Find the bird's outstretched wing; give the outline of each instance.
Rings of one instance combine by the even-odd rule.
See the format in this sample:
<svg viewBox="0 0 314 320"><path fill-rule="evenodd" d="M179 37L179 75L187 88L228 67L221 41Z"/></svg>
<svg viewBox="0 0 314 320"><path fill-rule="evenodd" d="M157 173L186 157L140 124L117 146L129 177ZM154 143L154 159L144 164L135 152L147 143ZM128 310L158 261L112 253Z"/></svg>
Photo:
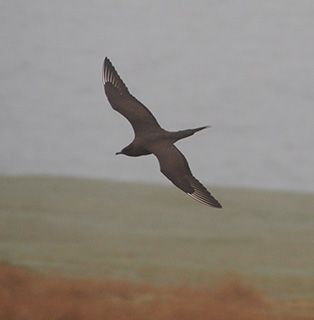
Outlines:
<svg viewBox="0 0 314 320"><path fill-rule="evenodd" d="M132 126L135 134L143 132L143 131L147 132L157 130L161 128L157 121L151 112L145 106L129 93L128 89L120 77L109 59L106 57L104 61L103 68L103 82L105 90L106 95L112 107L118 112L128 119Z"/></svg>
<svg viewBox="0 0 314 320"><path fill-rule="evenodd" d="M160 165L160 169L163 174L169 179L179 188L196 200L206 205L212 206L217 208L221 208L221 205L211 194L192 174L187 161L183 154L172 144L163 142L153 146L152 151L158 159Z"/></svg>

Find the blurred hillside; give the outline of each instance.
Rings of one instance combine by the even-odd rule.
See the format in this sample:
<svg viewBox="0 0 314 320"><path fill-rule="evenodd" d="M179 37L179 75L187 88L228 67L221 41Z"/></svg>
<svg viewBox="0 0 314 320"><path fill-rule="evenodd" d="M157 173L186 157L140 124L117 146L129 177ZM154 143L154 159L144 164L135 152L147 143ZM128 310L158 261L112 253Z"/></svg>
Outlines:
<svg viewBox="0 0 314 320"><path fill-rule="evenodd" d="M233 273L243 275L264 292L282 298L293 298L301 296L314 298L314 262L313 239L314 218L313 214L314 198L312 194L270 192L265 191L210 188L225 207L221 210L207 207L194 201L175 188L141 184L119 183L110 181L44 177L1 177L0 182L0 260L42 271L80 277L120 279L161 284L183 284L191 285L206 284L213 285L221 275Z"/></svg>

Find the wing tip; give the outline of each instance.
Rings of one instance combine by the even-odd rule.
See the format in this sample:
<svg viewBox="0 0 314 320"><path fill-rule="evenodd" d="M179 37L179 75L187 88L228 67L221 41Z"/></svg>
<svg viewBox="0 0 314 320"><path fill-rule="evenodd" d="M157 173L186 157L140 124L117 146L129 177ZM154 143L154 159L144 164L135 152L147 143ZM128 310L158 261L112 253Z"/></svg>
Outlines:
<svg viewBox="0 0 314 320"><path fill-rule="evenodd" d="M221 204L213 197L212 196L205 198L194 195L192 194L194 193L186 193L190 196L195 200L205 205L219 209L223 208Z"/></svg>
<svg viewBox="0 0 314 320"><path fill-rule="evenodd" d="M113 86L119 90L120 94L123 92L128 94L128 89L116 70L109 58L106 56L103 62L102 74L102 78L103 84L104 85L108 82L112 84Z"/></svg>
<svg viewBox="0 0 314 320"><path fill-rule="evenodd" d="M206 205L217 208L222 208L222 206L218 201L218 200L214 198L211 194L199 181L195 179L197 181L193 183L192 184L193 192L187 194L189 195L194 199Z"/></svg>
<svg viewBox="0 0 314 320"><path fill-rule="evenodd" d="M217 205L213 206L218 209L222 209L223 208L221 204L217 201Z"/></svg>
<svg viewBox="0 0 314 320"><path fill-rule="evenodd" d="M106 56L103 62L103 69L108 65L112 65L112 64L109 58Z"/></svg>
<svg viewBox="0 0 314 320"><path fill-rule="evenodd" d="M106 82L110 82L109 75L110 77L110 69L113 69L113 66L109 58L106 56L103 62L102 75L103 84L105 85Z"/></svg>
<svg viewBox="0 0 314 320"><path fill-rule="evenodd" d="M102 69L102 81L104 86L107 81L106 78L106 72L108 61L110 61L106 56L103 62Z"/></svg>

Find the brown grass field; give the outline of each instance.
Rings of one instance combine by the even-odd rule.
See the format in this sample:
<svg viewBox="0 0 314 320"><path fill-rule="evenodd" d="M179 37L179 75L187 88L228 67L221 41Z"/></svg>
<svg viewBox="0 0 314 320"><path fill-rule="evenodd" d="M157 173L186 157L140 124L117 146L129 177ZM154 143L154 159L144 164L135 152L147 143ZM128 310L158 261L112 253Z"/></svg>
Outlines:
<svg viewBox="0 0 314 320"><path fill-rule="evenodd" d="M314 319L314 198L312 194L234 189L212 189L216 196L223 201L224 209L218 211L198 204L174 188L150 185L70 178L34 177L0 177L0 320L74 320L78 319L135 320L149 319L166 320L210 319L215 320L279 320Z"/></svg>
<svg viewBox="0 0 314 320"><path fill-rule="evenodd" d="M202 287L184 287L156 286L120 281L106 281L67 279L54 276L44 276L21 268L0 264L0 319L13 320L76 320L92 319L121 320L143 320L147 319L162 320L201 320L205 319L218 320L272 320L276 319L297 320L314 319L309 313L314 311L314 302L311 306L307 301L294 302L295 305L276 302L263 296L250 286L235 277L227 279L213 289ZM294 309L294 314L290 311Z"/></svg>

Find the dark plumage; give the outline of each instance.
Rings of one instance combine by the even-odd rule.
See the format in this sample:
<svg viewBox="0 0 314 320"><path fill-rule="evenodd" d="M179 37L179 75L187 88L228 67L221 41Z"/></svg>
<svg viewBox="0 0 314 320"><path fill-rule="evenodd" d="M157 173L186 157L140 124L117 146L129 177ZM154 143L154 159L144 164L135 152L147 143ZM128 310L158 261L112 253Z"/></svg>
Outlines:
<svg viewBox="0 0 314 320"><path fill-rule="evenodd" d="M192 135L196 132L206 128L207 126L191 129L176 131L173 132L165 130L161 127L151 112L139 101L131 94L108 58L105 58L103 66L103 82L106 95L112 107L118 112L128 119L132 126L135 134L134 141L115 154L124 154L130 156L138 156L152 154L156 156L159 162L161 172L176 186L195 199L204 204L219 208L223 207L220 204L196 178L192 174L187 161L183 154L178 150L174 144L178 140Z"/></svg>

